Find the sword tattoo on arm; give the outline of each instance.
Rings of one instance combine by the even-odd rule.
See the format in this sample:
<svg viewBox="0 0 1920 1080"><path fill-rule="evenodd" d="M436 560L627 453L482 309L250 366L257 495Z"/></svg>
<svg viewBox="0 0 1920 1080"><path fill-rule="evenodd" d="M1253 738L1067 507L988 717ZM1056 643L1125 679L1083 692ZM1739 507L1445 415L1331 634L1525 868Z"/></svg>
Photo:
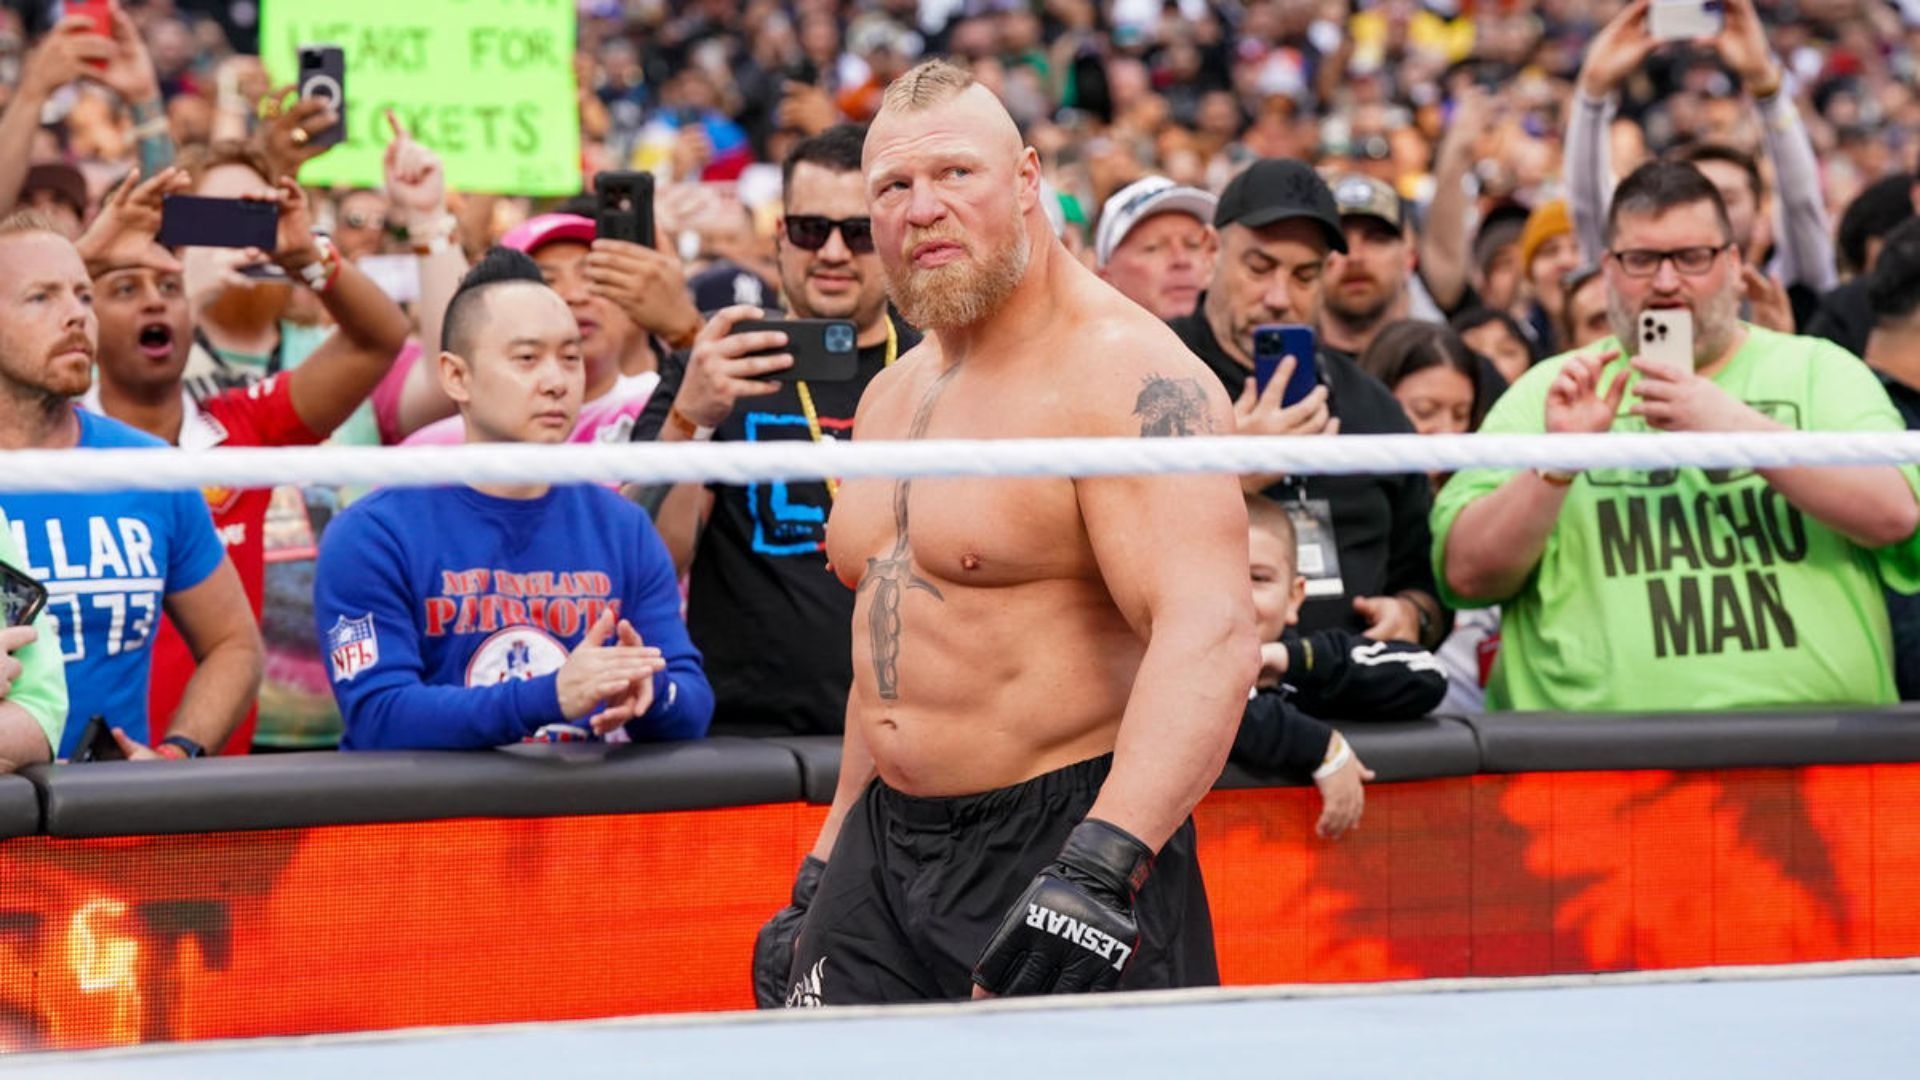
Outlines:
<svg viewBox="0 0 1920 1080"><path fill-rule="evenodd" d="M937 586L913 573L909 531L909 499L912 482L910 478L896 479L892 496L897 535L892 552L886 558L870 558L859 589L863 593L871 587L874 593L868 614L872 657L879 696L885 700L895 700L899 697L897 663L900 649L901 621L898 609L905 590L919 588L944 603L944 597ZM930 421L933 408L945 385L959 369L958 362L941 374L927 391L912 420L907 438L913 441L922 438Z"/></svg>

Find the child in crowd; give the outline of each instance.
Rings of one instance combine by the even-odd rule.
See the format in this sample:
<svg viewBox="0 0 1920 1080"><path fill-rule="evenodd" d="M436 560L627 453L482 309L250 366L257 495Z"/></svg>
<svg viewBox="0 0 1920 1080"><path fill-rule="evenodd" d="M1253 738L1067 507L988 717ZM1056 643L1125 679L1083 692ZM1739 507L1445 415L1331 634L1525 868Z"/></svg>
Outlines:
<svg viewBox="0 0 1920 1080"><path fill-rule="evenodd" d="M1310 777L1322 793L1323 809L1315 833L1333 840L1358 824L1364 805L1363 783L1375 777L1327 720L1373 721L1418 718L1440 703L1448 683L1433 655L1407 643L1375 641L1344 630L1326 629L1303 636L1293 629L1305 598L1306 580L1297 573L1296 533L1286 508L1267 497L1248 495L1250 575L1262 648L1262 670L1248 702L1232 752L1233 760L1302 781Z"/></svg>

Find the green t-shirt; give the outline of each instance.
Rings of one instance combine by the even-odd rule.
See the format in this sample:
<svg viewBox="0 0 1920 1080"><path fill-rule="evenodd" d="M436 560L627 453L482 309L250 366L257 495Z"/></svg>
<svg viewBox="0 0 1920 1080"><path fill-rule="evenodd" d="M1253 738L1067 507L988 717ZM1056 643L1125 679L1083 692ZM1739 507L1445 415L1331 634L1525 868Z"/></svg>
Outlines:
<svg viewBox="0 0 1920 1080"><path fill-rule="evenodd" d="M1502 643L1486 694L1489 709L1596 711L1687 710L1895 701L1890 635L1882 584L1899 592L1920 592L1920 536L1876 551L1863 548L1793 507L1752 470L1685 469L1596 469L1583 474L1572 486L1540 561L1517 596L1468 602L1445 587L1445 546L1454 520L1466 505L1505 484L1514 470L1470 470L1455 475L1439 492L1432 512L1433 562L1445 602L1457 607L1503 606ZM1851 354L1827 341L1748 328L1748 340L1713 381L1737 398L1793 429L1842 431L1905 430L1873 372ZM1567 359L1564 355L1541 363L1515 383L1492 409L1480 431L1510 434L1543 433L1546 393ZM1612 431L1647 432L1645 421L1626 412L1637 399L1629 392ZM1625 359L1610 364L1599 382L1604 389L1627 365ZM1906 466L1907 481L1920 493L1920 470ZM1611 338L1594 349L1617 348Z"/></svg>
<svg viewBox="0 0 1920 1080"><path fill-rule="evenodd" d="M38 632L39 640L11 654L24 668L6 693L6 700L19 705L40 725L48 740L51 753L57 753L65 727L69 703L63 662L55 629L45 609L33 623ZM16 545L11 527L4 514L0 512L0 561L22 571L27 565Z"/></svg>

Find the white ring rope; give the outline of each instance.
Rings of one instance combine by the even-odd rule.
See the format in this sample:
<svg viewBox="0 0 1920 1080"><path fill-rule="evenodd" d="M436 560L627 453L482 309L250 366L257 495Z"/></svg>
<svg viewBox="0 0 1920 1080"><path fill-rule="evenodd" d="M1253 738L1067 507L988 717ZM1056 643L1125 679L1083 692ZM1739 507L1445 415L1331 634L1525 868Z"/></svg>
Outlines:
<svg viewBox="0 0 1920 1080"><path fill-rule="evenodd" d="M366 447L65 450L0 451L0 492L45 492L265 487L294 483L368 486L705 481L730 484L837 477L1097 476L1190 473L1380 474L1451 471L1474 467L1575 469L1897 464L1920 461L1920 432L1790 432L1761 434L1679 433L1576 435L1519 435L1038 439L828 442L511 445L387 448Z"/></svg>

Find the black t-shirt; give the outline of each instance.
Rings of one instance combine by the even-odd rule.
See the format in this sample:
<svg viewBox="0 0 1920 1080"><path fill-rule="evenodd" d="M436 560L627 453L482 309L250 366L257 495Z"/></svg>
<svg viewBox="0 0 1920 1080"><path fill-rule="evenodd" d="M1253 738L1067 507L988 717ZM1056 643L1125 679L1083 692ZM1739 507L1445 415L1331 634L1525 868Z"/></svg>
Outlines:
<svg viewBox="0 0 1920 1080"><path fill-rule="evenodd" d="M1365 630L1365 620L1353 611L1352 600L1359 596L1389 596L1411 588L1437 596L1430 560L1431 536L1428 519L1432 494L1425 474L1309 476L1270 487L1264 494L1279 501L1326 499L1331 510L1344 594L1309 598L1301 609L1301 633L1325 629ZM1317 358L1333 415L1339 419L1341 434L1409 434L1414 431L1400 404L1379 380L1361 370L1344 354L1320 348ZM1188 347L1220 377L1230 396L1238 396L1252 372L1223 350L1204 316L1204 296L1193 314L1171 321L1170 326Z"/></svg>
<svg viewBox="0 0 1920 1080"><path fill-rule="evenodd" d="M832 504L825 484L781 482L740 487L712 484L713 505L690 571L687 621L692 640L701 649L716 702L712 728L715 734L839 733L843 729L846 698L851 680L850 636L855 596L826 568L825 525ZM715 430L714 441L811 441L809 428L796 388L787 382L773 395L741 399L732 415ZM859 398L885 362L885 344L860 350L858 376L851 383L808 383L824 438L849 439ZM677 352L662 365L661 382L633 429L635 442L656 439L684 374L688 355ZM902 356L920 337L895 318Z"/></svg>
<svg viewBox="0 0 1920 1080"><path fill-rule="evenodd" d="M1827 293L1803 333L1809 336L1827 338L1858 356L1864 356L1874 320L1866 278L1857 278Z"/></svg>

